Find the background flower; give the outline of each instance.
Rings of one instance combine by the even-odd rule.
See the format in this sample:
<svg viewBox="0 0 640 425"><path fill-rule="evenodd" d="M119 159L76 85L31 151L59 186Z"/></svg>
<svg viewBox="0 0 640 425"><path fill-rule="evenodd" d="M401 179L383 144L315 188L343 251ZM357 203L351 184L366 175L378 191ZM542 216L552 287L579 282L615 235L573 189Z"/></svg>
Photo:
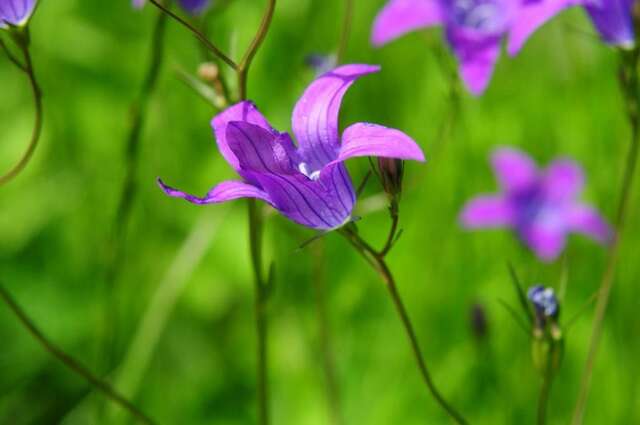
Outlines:
<svg viewBox="0 0 640 425"><path fill-rule="evenodd" d="M608 243L612 236L612 231L595 209L578 201L584 182L582 170L575 162L565 159L555 160L546 170L540 171L527 155L517 150L504 148L496 151L492 157L493 168L503 193L498 195L482 196L473 199L465 206L461 215L462 224L469 229L499 227L506 227L514 229L523 242L528 245L544 262L554 260L564 249L567 234L571 232L582 233L601 243Z"/></svg>

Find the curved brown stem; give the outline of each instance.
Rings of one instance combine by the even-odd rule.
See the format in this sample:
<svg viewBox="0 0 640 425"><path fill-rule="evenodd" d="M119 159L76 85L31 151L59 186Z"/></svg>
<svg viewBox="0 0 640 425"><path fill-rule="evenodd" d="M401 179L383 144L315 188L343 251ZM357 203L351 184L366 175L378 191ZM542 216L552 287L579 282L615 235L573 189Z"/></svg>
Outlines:
<svg viewBox="0 0 640 425"><path fill-rule="evenodd" d="M4 185L15 178L27 165L30 161L37 147L42 131L43 113L42 94L36 79L28 46L25 41L20 47L24 55L25 63L22 67L16 59L16 64L21 70L27 74L32 92L35 106L35 121L30 141L26 151L16 165L5 174L0 177L0 186Z"/></svg>

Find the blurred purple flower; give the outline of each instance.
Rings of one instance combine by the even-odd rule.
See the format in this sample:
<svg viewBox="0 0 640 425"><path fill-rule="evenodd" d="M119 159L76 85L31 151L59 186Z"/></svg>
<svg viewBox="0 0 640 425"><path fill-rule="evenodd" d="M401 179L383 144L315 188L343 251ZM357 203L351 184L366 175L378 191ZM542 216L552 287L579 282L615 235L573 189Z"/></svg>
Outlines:
<svg viewBox="0 0 640 425"><path fill-rule="evenodd" d="M582 233L603 244L610 242L613 234L611 228L595 209L576 200L584 185L584 177L581 168L573 161L566 159L554 160L546 170L539 170L531 158L519 151L506 148L496 150L492 156L492 164L503 193L491 196L480 196L467 203L461 215L461 221L464 227L471 229L482 228L507 227L514 229L522 240L526 244L544 261L553 261L564 249L567 234L573 232Z"/></svg>
<svg viewBox="0 0 640 425"><path fill-rule="evenodd" d="M33 13L36 5L36 0L0 0L0 28L6 28L10 26L21 26L25 25Z"/></svg>
<svg viewBox="0 0 640 425"><path fill-rule="evenodd" d="M461 77L469 91L476 96L482 94L488 85L500 53L502 38L509 37L509 52L514 55L533 31L560 11L576 3L577 0L390 0L376 18L373 29L372 42L375 46L380 46L411 31L432 26L444 26L447 40L459 62Z"/></svg>
<svg viewBox="0 0 640 425"><path fill-rule="evenodd" d="M542 25L564 9L574 6L583 6L586 10L604 41L609 44L624 47L632 47L635 38L632 14L634 0L558 0L554 1L534 2L520 13L514 22L516 30L511 34L508 47L508 52L514 56L531 35Z"/></svg>
<svg viewBox="0 0 640 425"><path fill-rule="evenodd" d="M209 7L211 0L178 0L178 2L183 9L187 12L193 15L198 15L202 13ZM146 0L132 0L133 6L136 8L140 8L144 6Z"/></svg>
<svg viewBox="0 0 640 425"><path fill-rule="evenodd" d="M324 74L311 84L296 104L292 118L292 129L298 143L297 148L288 133L281 133L274 129L251 102L244 101L232 106L215 117L212 123L219 150L227 161L241 177L242 181L226 181L216 186L205 196L201 198L170 188L159 180L159 184L168 195L183 198L195 204L219 203L241 198L256 198L265 201L291 220L310 228L325 230L338 228L350 220L356 198L350 177L343 162L352 157L375 156L424 161L423 153L413 140L400 131L369 123L356 123L346 128L341 137L338 130L338 117L342 99L347 90L359 77L378 71L380 67L367 65L345 65Z"/></svg>
<svg viewBox="0 0 640 425"><path fill-rule="evenodd" d="M305 64L314 71L316 76L319 76L328 72L335 68L337 65L337 59L336 55L332 54L325 55L316 53L306 55L305 60Z"/></svg>

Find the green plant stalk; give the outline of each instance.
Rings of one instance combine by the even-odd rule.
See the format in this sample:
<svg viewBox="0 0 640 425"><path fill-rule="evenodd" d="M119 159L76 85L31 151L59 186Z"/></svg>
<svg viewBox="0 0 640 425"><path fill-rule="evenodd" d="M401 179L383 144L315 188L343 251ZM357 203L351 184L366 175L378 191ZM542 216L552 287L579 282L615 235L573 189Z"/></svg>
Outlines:
<svg viewBox="0 0 640 425"><path fill-rule="evenodd" d="M640 83L638 73L638 66L640 62L640 48L636 47L633 51L622 52L622 60L620 76L621 88L627 104L627 114L631 130L631 143L628 151L615 222L616 235L609 249L606 268L599 287L598 296L586 364L581 380L579 393L572 421L572 425L578 425L582 423L586 407L591 380L597 354L598 347L602 336L604 321L612 288L614 283L616 268L619 257L621 244L626 222L637 167L640 148Z"/></svg>
<svg viewBox="0 0 640 425"><path fill-rule="evenodd" d="M67 368L81 377L111 400L119 405L126 410L141 423L151 425L155 422L147 416L132 403L115 390L111 385L97 377L78 361L49 341L11 296L1 284L0 287L0 297L36 341L48 352L54 357L64 364Z"/></svg>
<svg viewBox="0 0 640 425"><path fill-rule="evenodd" d="M383 253L377 251L352 230L345 226L340 232L381 277L385 284L392 299L393 303L408 337L416 361L421 375L429 391L439 405L450 417L454 422L460 425L465 425L468 423L461 414L446 401L434 383L423 357L421 351L415 331L406 309L399 294L395 280L385 261Z"/></svg>
<svg viewBox="0 0 640 425"><path fill-rule="evenodd" d="M312 247L313 275L312 279L315 293L316 303L316 311L319 327L318 326L323 367L325 378L327 398L329 403L331 422L335 425L339 425L343 423L342 416L342 411L340 401L340 395L332 345L331 330L326 299L326 283L325 274L323 266L325 258L325 241L321 239L316 241Z"/></svg>
<svg viewBox="0 0 640 425"><path fill-rule="evenodd" d="M254 311L257 341L256 345L257 367L257 379L258 423L262 425L269 425L268 362L268 324L267 305L270 282L265 281L263 270L262 240L263 234L263 219L260 208L255 199L248 199L248 220L251 261L254 275L255 295ZM238 87L238 95L240 100L247 100L247 80L249 71L254 58L265 39L272 21L277 0L269 0L257 32L244 55L236 68Z"/></svg>
<svg viewBox="0 0 640 425"><path fill-rule="evenodd" d="M41 137L43 121L43 112L42 93L37 81L29 49L29 40L28 29L25 33L18 45L24 57L25 64L21 64L10 52L3 41L1 46L11 61L14 64L27 75L32 92L35 109L35 119L31 137L28 147L16 165L7 172L0 176L0 186L7 184L22 172L31 160Z"/></svg>
<svg viewBox="0 0 640 425"><path fill-rule="evenodd" d="M352 26L354 10L354 0L344 0L345 4L345 8L341 32L338 47L336 53L336 62L340 65L343 61L345 56L349 41Z"/></svg>
<svg viewBox="0 0 640 425"><path fill-rule="evenodd" d="M113 227L107 247L107 257L105 269L105 288L107 301L104 320L105 331L104 342L105 346L104 353L107 371L111 368L115 352L114 346L118 320L117 310L118 306L116 285L118 272L123 262L125 250L126 229L129 221L135 200L137 188L136 179L139 166L139 156L142 132L147 117L147 113L150 100L157 86L163 62L167 19L165 14L159 12L154 25L151 46L150 62L138 97L131 107L131 125L126 141L126 171L121 193L119 197Z"/></svg>

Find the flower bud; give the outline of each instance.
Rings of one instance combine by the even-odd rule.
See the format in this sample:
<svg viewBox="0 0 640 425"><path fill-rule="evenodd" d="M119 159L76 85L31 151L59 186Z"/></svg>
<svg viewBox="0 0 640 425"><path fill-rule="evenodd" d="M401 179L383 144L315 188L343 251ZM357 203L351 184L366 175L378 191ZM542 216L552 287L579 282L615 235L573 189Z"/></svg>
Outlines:
<svg viewBox="0 0 640 425"><path fill-rule="evenodd" d="M559 305L553 289L551 288L546 288L540 285L530 287L526 295L533 305L537 322L542 328L549 321L555 322L559 315Z"/></svg>
<svg viewBox="0 0 640 425"><path fill-rule="evenodd" d="M563 334L557 320L560 312L560 307L553 288L546 288L540 284L532 287L528 289L527 296L533 306L535 314L535 326L533 327L532 344L532 357L534 365L539 372L544 375L555 373L559 368L561 364L564 352L564 345Z"/></svg>
<svg viewBox="0 0 640 425"><path fill-rule="evenodd" d="M199 77L204 81L208 83L212 84L218 81L220 74L218 66L214 63L210 62L205 62L200 65L197 72Z"/></svg>
<svg viewBox="0 0 640 425"><path fill-rule="evenodd" d="M378 169L381 182L385 192L393 199L394 199L400 196L402 189L402 185L404 170L404 163L402 160L398 159L379 157L378 160Z"/></svg>

